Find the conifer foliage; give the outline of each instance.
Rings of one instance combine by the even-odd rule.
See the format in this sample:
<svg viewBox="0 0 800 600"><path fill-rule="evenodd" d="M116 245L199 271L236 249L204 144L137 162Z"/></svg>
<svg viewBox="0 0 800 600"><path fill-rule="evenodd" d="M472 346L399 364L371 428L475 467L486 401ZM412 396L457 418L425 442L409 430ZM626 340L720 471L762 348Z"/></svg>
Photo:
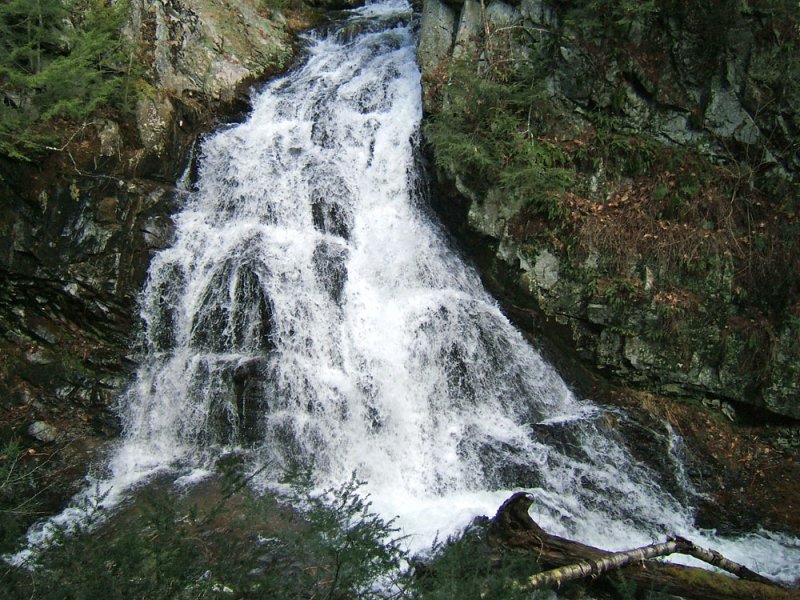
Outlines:
<svg viewBox="0 0 800 600"><path fill-rule="evenodd" d="M127 0L3 0L0 4L0 155L28 160L58 141L58 127L53 126L57 120L80 121L100 107L118 108L124 103L130 50L120 31L128 10Z"/></svg>

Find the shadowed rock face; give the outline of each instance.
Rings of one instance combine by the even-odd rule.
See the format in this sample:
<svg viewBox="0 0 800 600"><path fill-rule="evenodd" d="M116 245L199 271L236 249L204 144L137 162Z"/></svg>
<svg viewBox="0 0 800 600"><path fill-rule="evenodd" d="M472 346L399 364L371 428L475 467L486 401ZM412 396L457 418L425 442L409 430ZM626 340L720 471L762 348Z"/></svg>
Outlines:
<svg viewBox="0 0 800 600"><path fill-rule="evenodd" d="M584 206L605 209L607 222L630 223L626 266L612 274L602 250L589 250L578 260L568 246L585 243L578 234L568 241L554 223L523 209L499 189L479 189L459 175L456 166L439 168L438 208L478 259L487 279L496 283L495 291L555 322L571 340L569 352L616 379L669 394L711 396L800 419L798 389L800 354L797 290L779 280L759 286L786 290L776 303L777 292L770 291L770 300L757 300L758 286L743 296L737 278L748 258L720 252L718 260L709 260L700 252L688 275L642 258L658 237L635 231L634 208L613 203L638 184L635 177L617 175L601 159L578 185L584 203L567 209L578 213ZM586 116L603 114L616 121L629 140L644 139L665 149L698 152L715 165L745 164L748 156L768 157L751 169L769 169L776 179L794 182L800 165L796 151L800 119L787 88L767 81L767 57L781 51L764 42L763 25L767 13L726 11L724 22L715 22L712 3L699 12L640 13L625 27L610 33L609 27L597 29L565 18L564 3L523 0L517 3L487 2L484 9L473 0L458 6L438 0L424 1L418 57L422 67L426 111L433 114L440 112L447 69L454 59L476 56L478 65L516 63L539 69L540 86L547 92L557 122L552 140L584 140L596 133L596 123ZM632 286L630 295L611 287L597 292L586 284L599 278L604 285L614 277ZM695 224L699 240L725 228L702 219ZM779 205L764 221L780 221L787 218ZM609 228L601 224L594 228L602 248ZM784 306L762 319L766 302ZM665 178L667 174L650 170L642 178ZM778 228L766 244L782 243ZM786 259L786 270L794 270L792 258ZM748 236L746 225L737 235ZM726 203L742 202L737 195Z"/></svg>
<svg viewBox="0 0 800 600"><path fill-rule="evenodd" d="M125 356L131 352L131 328L134 322L136 293L146 274L150 253L167 242L170 234L171 188L146 180L73 176L56 160L51 160L45 173L31 167L12 173L3 169L6 186L0 217L3 244L0 264L0 319L5 359L0 377L6 407L26 407L23 420L6 423L17 432L25 421L35 418L69 418L72 408L88 411L100 432L112 433L105 411L125 378Z"/></svg>

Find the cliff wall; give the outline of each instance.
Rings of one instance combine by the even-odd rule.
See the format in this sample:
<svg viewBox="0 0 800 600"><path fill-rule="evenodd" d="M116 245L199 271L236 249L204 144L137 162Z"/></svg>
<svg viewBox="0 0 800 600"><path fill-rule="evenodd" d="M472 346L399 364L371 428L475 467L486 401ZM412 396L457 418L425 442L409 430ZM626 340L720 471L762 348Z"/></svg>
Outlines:
<svg viewBox="0 0 800 600"><path fill-rule="evenodd" d="M784 3L739 3L735 11L723 2L596 3L524 0L518 3L424 0L418 57L423 71L428 140L439 183L436 205L477 259L487 279L524 324L533 310L536 322L556 325L571 353L612 379L655 391L703 398L733 415L732 404L800 418L800 273L798 166L800 89L792 78L800 73L798 11Z"/></svg>
<svg viewBox="0 0 800 600"><path fill-rule="evenodd" d="M26 450L24 465L33 478L39 500L51 496L56 501L69 495L103 441L119 434L113 406L130 377L136 337L137 294L144 284L151 255L169 243L173 229L170 217L180 199L176 184L187 169L197 137L247 109L249 86L286 68L294 55L292 32L311 25L309 9L281 13L256 0L132 0L124 35L131 39L130 64L119 67L137 75L129 84L135 103L127 114L102 109L88 122L59 122L62 145L25 162L0 158L0 441L14 440ZM23 524L27 514L22 512L18 521Z"/></svg>

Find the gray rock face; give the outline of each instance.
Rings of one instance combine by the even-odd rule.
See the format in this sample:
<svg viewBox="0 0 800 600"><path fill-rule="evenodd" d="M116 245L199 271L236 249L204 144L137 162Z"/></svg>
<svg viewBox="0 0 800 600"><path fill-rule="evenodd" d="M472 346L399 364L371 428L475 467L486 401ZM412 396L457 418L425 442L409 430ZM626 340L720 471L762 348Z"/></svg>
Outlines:
<svg viewBox="0 0 800 600"><path fill-rule="evenodd" d="M431 73L439 66L443 59L449 57L453 46L456 23L456 13L451 7L440 0L427 0L423 5L420 28L420 39L417 54L418 60L423 73Z"/></svg>
<svg viewBox="0 0 800 600"><path fill-rule="evenodd" d="M529 281L535 281L535 285L546 291L553 289L559 280L559 263L557 258L547 250L544 250L537 255L532 272L534 277L529 279Z"/></svg>
<svg viewBox="0 0 800 600"><path fill-rule="evenodd" d="M508 27L517 23L521 16L519 11L513 6L499 0L495 0L487 4L486 11L486 17L490 24L498 28Z"/></svg>
<svg viewBox="0 0 800 600"><path fill-rule="evenodd" d="M205 95L214 100L229 100L241 82L258 76L267 69L281 68L291 55L286 34L282 26L259 11L259 3L255 0L239 0L235 5L221 0L135 0L132 4L132 37L140 39L154 29L153 52L156 87L178 95L188 92Z"/></svg>
<svg viewBox="0 0 800 600"><path fill-rule="evenodd" d="M631 56L623 63L615 59L599 68L595 57L579 43L580 36L571 26L560 23L554 6L546 1L524 0L517 7L498 0L486 3L485 15L481 15L479 2L467 0L456 11L440 0L425 0L418 59L424 75L431 73L448 57L461 58L467 48L474 48L485 27L484 16L493 31L515 28L525 34L513 37L512 56L523 56L533 64L551 65L552 90L558 99L586 110L614 105L614 109L624 114L631 130L647 133L668 143L707 148L710 153L725 157L727 143L766 144L771 154L800 169L800 158L785 150L792 145L784 135L775 135L776 130L788 133L783 115L766 97L759 85L767 58L758 53L752 33L742 23L732 37L723 72L710 77L704 60L707 42L673 21L658 33L662 43L672 47L672 59L656 67ZM631 23L628 34L633 43L640 43L644 21ZM757 112L760 116L759 122L768 124L773 137L766 135L752 117Z"/></svg>
<svg viewBox="0 0 800 600"><path fill-rule="evenodd" d="M176 100L207 103L231 102L243 84L253 81L267 72L280 70L287 64L292 52L282 19L268 18L260 10L258 0L241 0L234 5L220 0L135 0L131 5L130 37L136 42L151 44L152 54L151 76L152 89L139 100L137 106L137 123L142 143L146 150L159 156L167 150L176 122L181 118L175 108Z"/></svg>
<svg viewBox="0 0 800 600"><path fill-rule="evenodd" d="M800 418L800 367L800 323L792 321L783 329L774 347L768 382L764 395L766 407L774 412Z"/></svg>
<svg viewBox="0 0 800 600"><path fill-rule="evenodd" d="M753 338L762 334L757 325L737 321L735 305L722 299L730 296L730 266L721 265L719 277L707 279L706 297L720 299L714 304L692 311L673 308L660 294L653 294L655 274L644 268L629 297L625 291L597 290L587 284L598 270L591 260L577 266L546 240L517 241L506 234L505 220L513 217L509 211L503 212L489 202L471 201L469 210L472 235L481 234L497 241L495 261L484 261L481 265L489 280L499 282L504 294L526 294L532 306L546 318L568 326L578 355L598 369L631 384L644 386L664 393L694 396L704 394L765 408L774 413L800 419L800 328L793 320L785 324L773 346L772 355L762 357L753 346ZM741 324L732 329L731 322Z"/></svg>
<svg viewBox="0 0 800 600"><path fill-rule="evenodd" d="M116 122L108 120L102 120L94 124L98 129L98 135L100 143L100 155L106 157L111 157L119 154L122 146L122 140L119 126Z"/></svg>
<svg viewBox="0 0 800 600"><path fill-rule="evenodd" d="M454 46L452 54L453 58L458 59L465 56L472 56L476 53L477 45L476 41L480 36L482 31L481 20L481 8L479 0L465 0L464 4L460 12Z"/></svg>
<svg viewBox="0 0 800 600"><path fill-rule="evenodd" d="M533 23L537 23L549 28L556 27L558 22L555 12L549 4L541 0L521 0L519 9L522 17Z"/></svg>
<svg viewBox="0 0 800 600"><path fill-rule="evenodd" d="M136 113L136 120L141 142L146 151L161 156L167 149L175 115L175 111L172 103L167 95L162 93L158 93L151 97L143 97L137 102Z"/></svg>
<svg viewBox="0 0 800 600"><path fill-rule="evenodd" d="M747 144L754 144L758 142L760 135L758 127L744 108L741 102L731 90L720 86L713 86L712 91L712 97L705 113L705 122L709 129L715 134L723 138L731 138Z"/></svg>

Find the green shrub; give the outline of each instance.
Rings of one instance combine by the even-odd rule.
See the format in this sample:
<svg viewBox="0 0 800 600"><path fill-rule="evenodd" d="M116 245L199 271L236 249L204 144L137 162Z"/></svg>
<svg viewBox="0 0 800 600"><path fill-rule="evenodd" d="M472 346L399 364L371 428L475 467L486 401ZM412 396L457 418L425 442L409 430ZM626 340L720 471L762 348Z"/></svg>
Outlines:
<svg viewBox="0 0 800 600"><path fill-rule="evenodd" d="M308 493L308 485L301 479L299 485L295 483L291 505L303 506L303 518L298 527L289 528L280 535L276 545L292 557L288 570L291 576L287 579L287 572L267 574L259 583L259 593L269 589L272 595L287 593L286 598L301 598L313 591L315 596L326 598L371 598L394 597L405 589L407 582L401 568L407 557L402 537L398 537L392 521L387 521L371 510L371 502L360 491L363 484L353 476L348 482L317 495Z"/></svg>
<svg viewBox="0 0 800 600"><path fill-rule="evenodd" d="M25 463L26 454L15 439L6 442L0 451L0 554L13 550L25 527L36 514L38 509L36 483L34 479L34 468Z"/></svg>
<svg viewBox="0 0 800 600"><path fill-rule="evenodd" d="M311 493L308 478L292 477L291 492L256 494L249 487L250 477L234 473L241 465L233 465L224 476L183 494L155 481L134 497L130 505L109 516L102 507L102 495L86 503L87 522L77 531L57 533L54 545L34 558L31 571L4 566L0 571L0 587L8 599L79 600L237 598L292 600L315 598L331 600L416 598L420 600L457 599L505 600L552 597L549 591L532 593L526 586L527 578L540 569L533 554L489 548L481 526L475 526L439 545L425 558L409 556L394 525L374 513L359 481L354 477L347 482L318 494Z"/></svg>
<svg viewBox="0 0 800 600"><path fill-rule="evenodd" d="M8 598L74 599L183 598L207 598L222 597L296 599L313 597L334 599L397 597L405 592L407 576L401 568L406 555L394 528L371 510L369 501L361 494L361 483L355 479L317 495L310 492L306 483L296 484L290 496L258 495L239 485L222 488L213 485L184 497L155 483L136 496L134 504L112 516L104 514L100 497L88 506L89 521L76 532L59 531L54 545L35 558L32 572L5 568L0 585L11 592Z"/></svg>
<svg viewBox="0 0 800 600"><path fill-rule="evenodd" d="M488 75L480 74L476 63L464 61L454 63L451 68L442 110L432 116L426 126L426 136L433 147L436 162L439 167L459 177L479 191L496 186L519 206L529 205L543 214L553 217L558 215L560 210L556 196L570 184L572 175L565 167L566 157L557 146L543 139L544 125L537 117L537 107L544 104L544 92L532 84L532 76L519 71L510 73L507 80L497 81Z"/></svg>
<svg viewBox="0 0 800 600"><path fill-rule="evenodd" d="M123 0L111 4L102 0L11 0L0 4L0 153L18 159L29 159L58 141L58 133L52 125L59 119L81 121L101 107L120 109L126 101L126 73L130 63L131 49L120 32L127 14L128 4Z"/></svg>

